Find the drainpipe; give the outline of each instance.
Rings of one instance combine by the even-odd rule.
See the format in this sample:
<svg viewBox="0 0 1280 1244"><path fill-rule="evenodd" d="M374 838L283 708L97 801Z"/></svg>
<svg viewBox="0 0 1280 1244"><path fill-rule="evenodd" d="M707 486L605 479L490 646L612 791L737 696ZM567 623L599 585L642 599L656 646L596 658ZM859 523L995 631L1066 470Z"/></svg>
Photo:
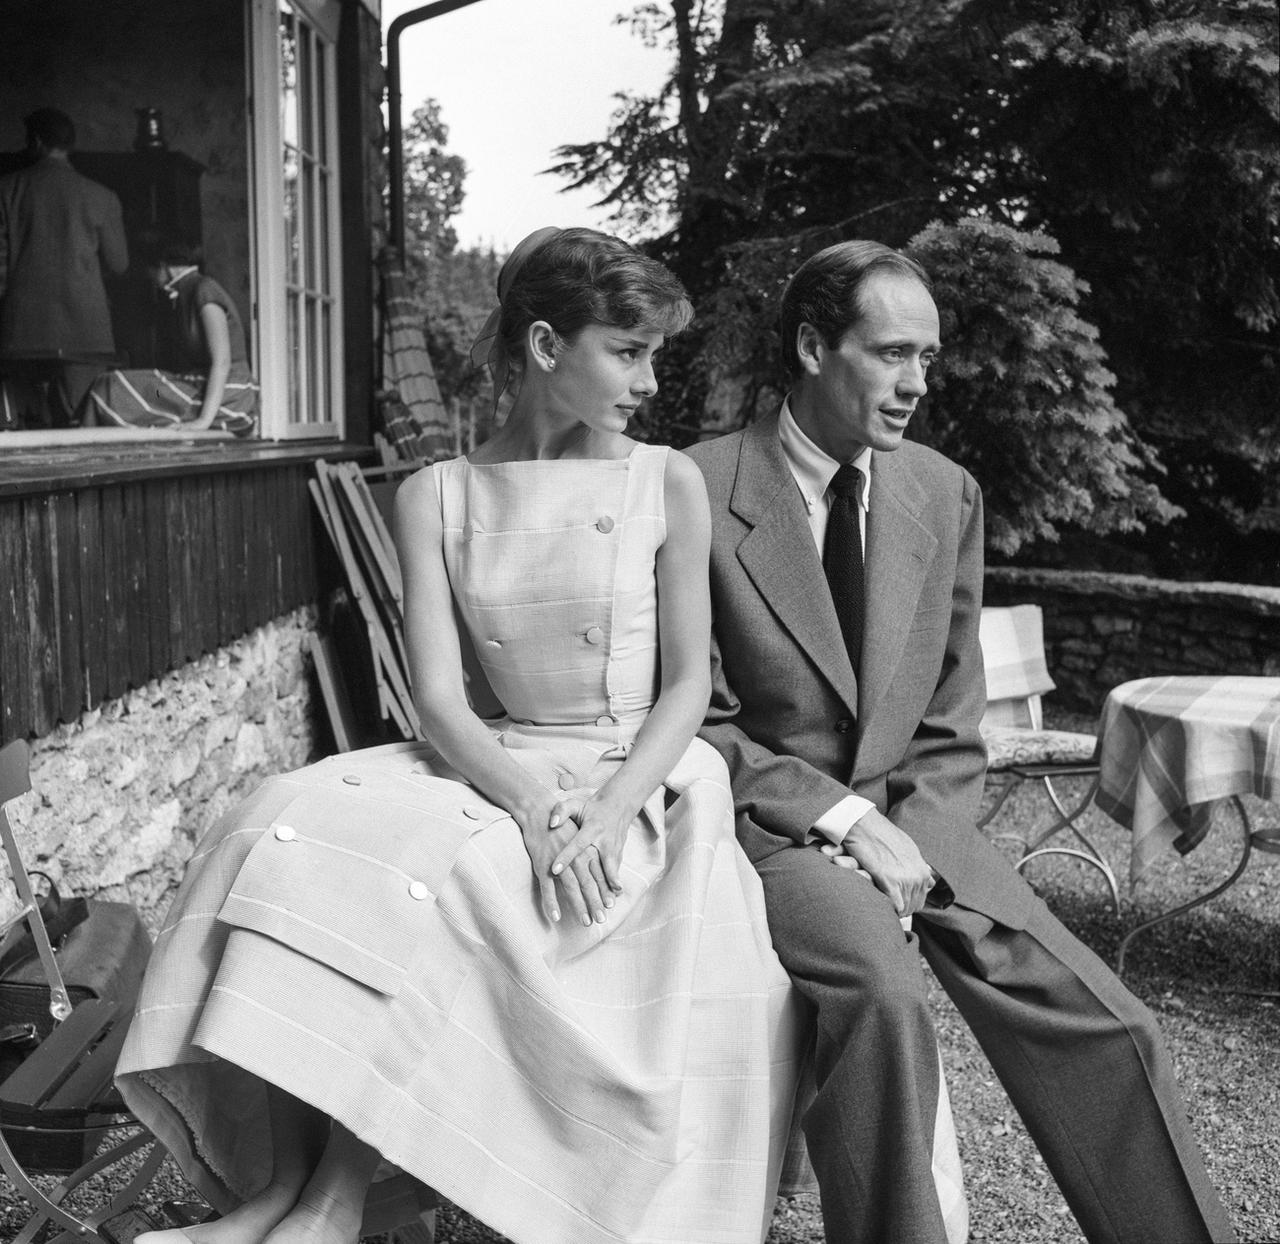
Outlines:
<svg viewBox="0 0 1280 1244"><path fill-rule="evenodd" d="M470 5L478 0L439 0L409 11L394 19L387 32L387 59L389 130L389 205L391 242L403 262L405 254L404 173L403 142L401 114L400 60L399 39L406 28Z"/></svg>

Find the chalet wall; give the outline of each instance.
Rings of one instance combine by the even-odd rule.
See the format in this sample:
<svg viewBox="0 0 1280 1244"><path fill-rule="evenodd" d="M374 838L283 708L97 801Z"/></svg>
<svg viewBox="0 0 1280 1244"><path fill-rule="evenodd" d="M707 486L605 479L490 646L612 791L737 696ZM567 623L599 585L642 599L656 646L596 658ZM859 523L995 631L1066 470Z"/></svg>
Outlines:
<svg viewBox="0 0 1280 1244"><path fill-rule="evenodd" d="M1215 582L1177 582L1136 575L997 567L987 570L984 598L987 605L1040 604L1044 612L1046 657L1058 690L1052 693L1053 706L1085 712L1098 712L1110 688L1135 678L1167 674L1238 674L1280 676L1280 588Z"/></svg>
<svg viewBox="0 0 1280 1244"><path fill-rule="evenodd" d="M74 722L81 714L222 647L278 616L321 599L316 570L318 529L308 491L312 460L323 447L288 449L263 446L216 446L207 452L130 448L111 463L104 453L57 454L49 463L0 463L0 652L0 741L49 733L58 722Z"/></svg>
<svg viewBox="0 0 1280 1244"><path fill-rule="evenodd" d="M268 776L299 767L311 758L315 746L307 638L315 628L315 609L305 608L276 619L235 642L80 716L32 743L32 791L8 806L29 866L50 874L65 891L133 901L152 919L162 913L196 842L224 811ZM8 886L0 888L0 913L7 914L13 905Z"/></svg>

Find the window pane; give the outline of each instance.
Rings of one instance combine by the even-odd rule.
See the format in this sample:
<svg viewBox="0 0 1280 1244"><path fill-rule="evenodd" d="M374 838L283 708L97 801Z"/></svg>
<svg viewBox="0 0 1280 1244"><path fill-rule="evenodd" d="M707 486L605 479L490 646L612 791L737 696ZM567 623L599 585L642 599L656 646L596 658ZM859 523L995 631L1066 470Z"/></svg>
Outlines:
<svg viewBox="0 0 1280 1244"><path fill-rule="evenodd" d="M329 87L327 58L324 48L317 48L316 66L316 94L317 140L315 148L317 155L321 162L327 165L330 158L328 140L328 93Z"/></svg>
<svg viewBox="0 0 1280 1244"><path fill-rule="evenodd" d="M301 336L299 320L299 295L291 290L288 296L288 323L290 398L289 403L291 423L302 422L302 381L301 358Z"/></svg>
<svg viewBox="0 0 1280 1244"><path fill-rule="evenodd" d="M286 146L283 155L284 214L286 241L286 279L290 285L298 285L301 279L299 258L300 236L300 191L297 149Z"/></svg>
<svg viewBox="0 0 1280 1244"><path fill-rule="evenodd" d="M315 58L314 53L315 35L303 25L300 32L299 48L298 96L300 104L300 149L308 154L315 153L313 98L315 87Z"/></svg>
<svg viewBox="0 0 1280 1244"><path fill-rule="evenodd" d="M319 390L322 400L323 418L330 418L334 408L332 388L332 369L330 356L327 351L321 360ZM326 342L330 341L333 330L331 306L327 302L321 306L322 323L321 340Z"/></svg>
<svg viewBox="0 0 1280 1244"><path fill-rule="evenodd" d="M324 242L319 233L317 217L319 209L317 171L313 161L306 159L304 163L305 179L304 183L305 241L306 264L305 283L308 289L316 289L318 274L317 249Z"/></svg>
<svg viewBox="0 0 1280 1244"><path fill-rule="evenodd" d="M330 270L331 219L330 210L331 178L326 168L319 169L318 188L320 223L317 240L320 262L320 288L327 293L333 288Z"/></svg>
<svg viewBox="0 0 1280 1244"><path fill-rule="evenodd" d="M307 413L309 422L321 422L325 417L325 412L319 408L319 401L323 388L321 372L324 365L325 351L321 349L320 326L318 320L318 302L313 298L307 298L307 343L310 366L309 384L310 408Z"/></svg>
<svg viewBox="0 0 1280 1244"><path fill-rule="evenodd" d="M296 23L292 12L283 4L280 19L281 92L281 134L286 146L297 146L299 140L298 127L298 43Z"/></svg>

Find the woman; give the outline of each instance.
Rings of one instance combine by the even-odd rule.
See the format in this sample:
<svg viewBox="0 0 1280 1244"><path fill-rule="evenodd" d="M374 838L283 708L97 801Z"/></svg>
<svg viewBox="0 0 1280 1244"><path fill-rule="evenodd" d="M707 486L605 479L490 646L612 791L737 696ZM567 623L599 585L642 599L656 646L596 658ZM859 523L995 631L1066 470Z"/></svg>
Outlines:
<svg viewBox="0 0 1280 1244"><path fill-rule="evenodd" d="M199 271L199 248L174 239L150 239L146 246L146 264L157 289L166 296L167 343L173 355L170 370L131 369L107 371L92 384L84 409L83 426L105 425L164 428L182 432L214 429L245 437L254 431L257 422L258 388L249 367L246 340L241 318L233 300L217 282Z"/></svg>
<svg viewBox="0 0 1280 1244"><path fill-rule="evenodd" d="M518 1244L654 1241L757 1244L767 1227L794 1095L797 1032L788 982L770 947L758 879L735 843L727 775L716 752L694 737L709 697L708 507L699 472L682 454L633 442L624 432L637 406L655 391L653 355L691 316L681 287L665 268L611 237L580 229L538 231L504 265L491 363L516 392L504 427L473 455L422 470L401 486L396 509L410 667L426 745L400 744L339 756L265 784L202 842L159 939L118 1073L124 1095L224 1218L204 1225L140 1236L140 1244L344 1243L415 1214L427 1184Z"/></svg>

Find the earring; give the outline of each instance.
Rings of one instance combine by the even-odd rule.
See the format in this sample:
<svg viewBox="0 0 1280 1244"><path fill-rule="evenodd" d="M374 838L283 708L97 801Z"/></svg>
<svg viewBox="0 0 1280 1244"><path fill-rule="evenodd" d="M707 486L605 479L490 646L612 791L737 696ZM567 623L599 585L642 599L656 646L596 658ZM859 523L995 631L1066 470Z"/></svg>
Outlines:
<svg viewBox="0 0 1280 1244"><path fill-rule="evenodd" d="M556 366L556 363L554 359L548 361L548 370L554 370Z"/></svg>

